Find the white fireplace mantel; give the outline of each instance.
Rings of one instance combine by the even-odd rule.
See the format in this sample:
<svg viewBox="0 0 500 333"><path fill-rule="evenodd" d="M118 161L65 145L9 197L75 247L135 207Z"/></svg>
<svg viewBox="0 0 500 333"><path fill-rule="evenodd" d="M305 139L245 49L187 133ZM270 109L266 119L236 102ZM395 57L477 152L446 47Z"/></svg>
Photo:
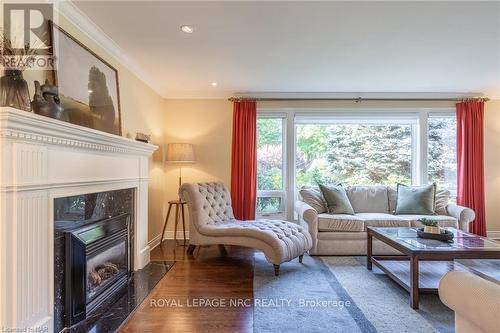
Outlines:
<svg viewBox="0 0 500 333"><path fill-rule="evenodd" d="M135 188L134 270L140 269L149 262L148 231L148 188L149 158L158 147L129 139L7 107L0 107L0 291L0 328L37 328L53 330L54 292L54 245L53 206L54 198L128 188Z"/></svg>

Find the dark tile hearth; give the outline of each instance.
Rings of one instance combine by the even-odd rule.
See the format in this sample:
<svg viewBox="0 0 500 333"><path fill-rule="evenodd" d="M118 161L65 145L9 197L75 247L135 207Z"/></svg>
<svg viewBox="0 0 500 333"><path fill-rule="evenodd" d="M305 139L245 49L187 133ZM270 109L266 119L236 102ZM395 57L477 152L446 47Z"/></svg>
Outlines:
<svg viewBox="0 0 500 333"><path fill-rule="evenodd" d="M85 332L102 333L115 332L126 320L144 300L157 284L164 276L174 263L170 261L165 261L161 262L151 262L141 270L132 273L127 285L117 297L104 305L85 320L70 328L63 331L64 333L68 332L87 333Z"/></svg>

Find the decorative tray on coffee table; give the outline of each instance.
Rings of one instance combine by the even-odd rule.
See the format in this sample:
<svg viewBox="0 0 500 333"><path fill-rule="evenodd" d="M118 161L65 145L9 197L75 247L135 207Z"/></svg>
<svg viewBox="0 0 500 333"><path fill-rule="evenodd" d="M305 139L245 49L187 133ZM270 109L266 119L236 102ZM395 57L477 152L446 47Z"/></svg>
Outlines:
<svg viewBox="0 0 500 333"><path fill-rule="evenodd" d="M448 230L444 230L444 233L437 234L435 233L430 233L424 232L424 228L419 228L418 227L417 232L418 237L427 239L431 239L449 242L453 240L454 236L453 232L452 232Z"/></svg>

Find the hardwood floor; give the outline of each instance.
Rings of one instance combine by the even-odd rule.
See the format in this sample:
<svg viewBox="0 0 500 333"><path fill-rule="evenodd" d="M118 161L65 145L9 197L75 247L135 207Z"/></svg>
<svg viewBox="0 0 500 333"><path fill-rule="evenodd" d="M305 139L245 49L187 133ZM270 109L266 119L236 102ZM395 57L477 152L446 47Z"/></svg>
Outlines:
<svg viewBox="0 0 500 333"><path fill-rule="evenodd" d="M159 283L139 308L120 330L121 333L142 332L253 332L253 250L245 248L226 246L226 253L216 246L196 248L192 256L186 255L187 246L181 246L175 247L173 241L165 241L151 252L151 261L175 261L174 266ZM237 306L229 303L236 300L247 301ZM196 304L208 300L211 304Z"/></svg>

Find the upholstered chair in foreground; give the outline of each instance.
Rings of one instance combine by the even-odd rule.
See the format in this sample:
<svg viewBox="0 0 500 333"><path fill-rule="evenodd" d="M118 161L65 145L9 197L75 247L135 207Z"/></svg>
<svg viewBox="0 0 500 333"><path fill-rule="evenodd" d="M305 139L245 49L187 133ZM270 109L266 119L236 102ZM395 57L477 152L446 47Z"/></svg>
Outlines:
<svg viewBox="0 0 500 333"><path fill-rule="evenodd" d="M500 331L500 285L498 281L494 282L468 272L454 271L446 274L441 280L439 286L439 295L442 302L455 311L455 333L467 333L471 332L480 333L496 333Z"/></svg>
<svg viewBox="0 0 500 333"><path fill-rule="evenodd" d="M192 254L196 246L207 245L235 245L254 248L262 251L268 261L274 265L275 275L279 275L279 265L298 257L301 263L303 255L312 247L312 238L306 229L294 223L278 220L268 220L240 221L235 219L232 211L230 193L222 183L212 182L213 183L183 184L180 189L179 193L182 199L188 203L188 207L190 219L188 254Z"/></svg>

